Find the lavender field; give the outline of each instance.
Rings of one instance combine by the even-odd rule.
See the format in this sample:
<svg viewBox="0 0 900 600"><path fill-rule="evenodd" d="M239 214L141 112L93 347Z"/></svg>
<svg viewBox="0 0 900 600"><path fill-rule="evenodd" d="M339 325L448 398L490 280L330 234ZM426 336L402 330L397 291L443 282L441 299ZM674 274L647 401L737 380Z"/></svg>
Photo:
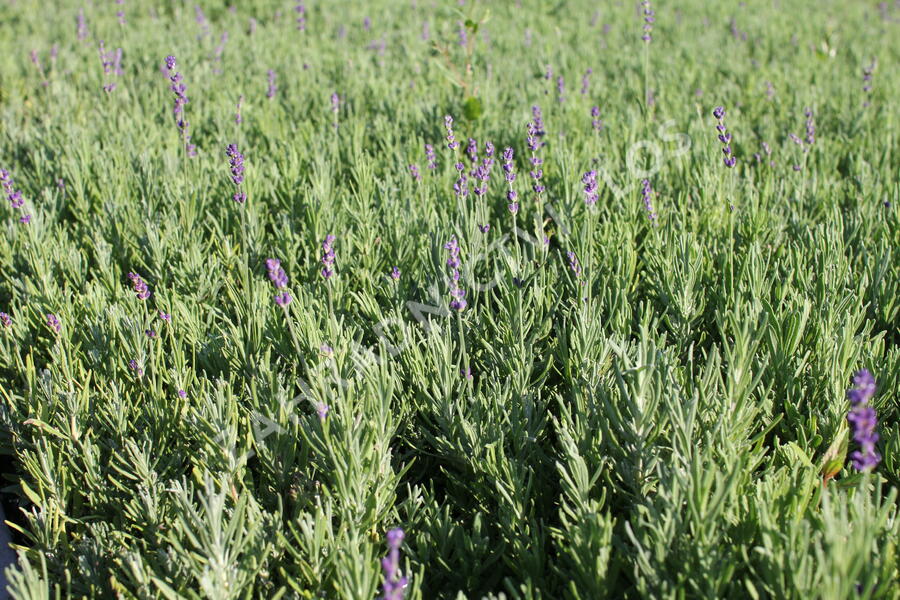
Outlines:
<svg viewBox="0 0 900 600"><path fill-rule="evenodd" d="M5 570L10 598L510 600L633 598L900 598L900 227L899 110L900 2L825 0L677 1L489 0L191 0L1 0L0 5L0 399L0 493L16 559Z"/></svg>

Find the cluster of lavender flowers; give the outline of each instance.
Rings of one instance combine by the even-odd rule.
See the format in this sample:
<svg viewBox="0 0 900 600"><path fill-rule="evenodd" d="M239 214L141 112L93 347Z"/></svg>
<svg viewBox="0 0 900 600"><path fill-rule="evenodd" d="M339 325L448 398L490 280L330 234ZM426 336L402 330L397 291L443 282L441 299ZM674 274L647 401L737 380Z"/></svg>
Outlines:
<svg viewBox="0 0 900 600"><path fill-rule="evenodd" d="M0 323L4 328L8 328L12 326L12 320L9 314L4 312L0 312Z"/></svg>
<svg viewBox="0 0 900 600"><path fill-rule="evenodd" d="M9 171L0 168L0 183L11 207L16 210L20 210L24 212L24 208L25 202L21 191L15 189L13 180ZM31 220L31 214L25 213L18 219L21 224L28 224Z"/></svg>
<svg viewBox="0 0 900 600"><path fill-rule="evenodd" d="M118 48L114 51L112 50L106 51L103 39L99 43L99 53L104 72L104 83L103 88L107 93L111 92L115 89L117 84L113 81L113 77L121 76L123 72L121 66L122 48Z"/></svg>
<svg viewBox="0 0 900 600"><path fill-rule="evenodd" d="M644 20L642 40L646 43L650 43L652 39L652 35L651 34L655 20L655 14L651 7L649 0L642 0L641 5L643 9Z"/></svg>
<svg viewBox="0 0 900 600"><path fill-rule="evenodd" d="M288 278L285 272L281 267L279 259L269 258L265 262L269 277L273 284L276 290L282 290L287 287L288 282ZM292 298L288 292L277 293L274 298L276 303L280 306L285 307L291 302Z"/></svg>
<svg viewBox="0 0 900 600"><path fill-rule="evenodd" d="M399 576L399 550L404 538L404 533L402 529L398 528L394 528L387 533L386 538L389 551L388 556L382 559L382 568L384 572L383 594L383 600L403 600L404 594L404 589L408 582L408 578Z"/></svg>
<svg viewBox="0 0 900 600"><path fill-rule="evenodd" d="M723 162L725 166L730 168L735 166L736 162L736 158L732 155L732 151L730 144L732 138L731 134L727 132L724 122L725 110L723 106L719 106L714 109L713 114L718 121L716 128L719 132L718 137L719 141L724 145L722 150L724 155Z"/></svg>
<svg viewBox="0 0 900 600"><path fill-rule="evenodd" d="M581 93L583 95L587 95L589 91L589 85L590 81L589 80L590 76L593 72L592 68L588 68L582 78L582 82Z"/></svg>
<svg viewBox="0 0 900 600"><path fill-rule="evenodd" d="M584 173L581 180L584 185L585 203L588 207L593 207L596 203L598 199L598 186L596 178L597 174L595 170L591 170Z"/></svg>
<svg viewBox="0 0 900 600"><path fill-rule="evenodd" d="M657 220L657 215L653 208L652 200L654 193L649 180L645 178L642 182L642 195L645 208L649 220L655 225L657 225L656 218Z"/></svg>
<svg viewBox="0 0 900 600"><path fill-rule="evenodd" d="M333 245L336 239L335 235L328 234L322 244L323 255L321 261L323 265L321 272L322 277L328 280L334 274L335 256Z"/></svg>
<svg viewBox="0 0 900 600"><path fill-rule="evenodd" d="M538 125L534 122L529 122L527 126L527 143L531 153L530 161L533 167L529 174L533 180L532 190L540 196L546 188L541 183L543 176L543 171L541 167L543 160L537 153L543 144L539 140L539 132Z"/></svg>
<svg viewBox="0 0 900 600"><path fill-rule="evenodd" d="M237 188L237 190L233 196L233 200L241 204L245 202L247 197L242 188L242 184L244 180L244 158L242 154L235 143L227 144L226 153L230 160L230 168L232 181Z"/></svg>
<svg viewBox="0 0 900 600"><path fill-rule="evenodd" d="M449 253L446 263L451 270L450 287L450 295L452 299L449 305L452 310L461 311L468 305L465 299L466 291L460 287L459 282L461 276L459 268L461 263L459 257L460 249L455 235L443 246Z"/></svg>
<svg viewBox="0 0 900 600"><path fill-rule="evenodd" d="M516 215L519 209L519 205L517 201L517 193L514 189L513 184L516 178L513 162L514 152L511 147L506 147L502 155L502 167L505 174L505 178L508 184L508 190L506 196L508 203L507 208L512 215Z"/></svg>
<svg viewBox="0 0 900 600"><path fill-rule="evenodd" d="M185 118L185 112L184 107L189 101L186 95L186 86L183 82L183 77L180 72L176 72L176 58L170 55L165 58L165 63L169 73L169 78L171 82L170 90L175 94L175 100L173 110L179 132L181 134L187 155L190 157L196 156L196 149L194 145L190 144L189 125Z"/></svg>
<svg viewBox="0 0 900 600"><path fill-rule="evenodd" d="M129 272L127 275L128 279L132 282L133 290L135 293L137 298L141 300L146 300L152 295L147 284L137 272Z"/></svg>
<svg viewBox="0 0 900 600"><path fill-rule="evenodd" d="M869 400L873 397L876 389L875 381L869 370L863 369L856 373L853 379L854 386L846 393L851 405L847 418L851 428L853 440L859 445L859 450L852 452L850 456L855 469L859 471L867 471L872 469L880 463L881 457L874 448L880 437L875 431L877 424L876 410L869 404Z"/></svg>
<svg viewBox="0 0 900 600"><path fill-rule="evenodd" d="M425 151L426 159L428 163L428 169L432 171L436 169L436 156L433 144L425 144Z"/></svg>
<svg viewBox="0 0 900 600"><path fill-rule="evenodd" d="M52 313L48 313L46 316L47 320L47 325L51 328L58 334L61 330L61 323L56 315Z"/></svg>
<svg viewBox="0 0 900 600"><path fill-rule="evenodd" d="M415 181L421 181L421 175L417 164L409 164L408 168L411 175Z"/></svg>

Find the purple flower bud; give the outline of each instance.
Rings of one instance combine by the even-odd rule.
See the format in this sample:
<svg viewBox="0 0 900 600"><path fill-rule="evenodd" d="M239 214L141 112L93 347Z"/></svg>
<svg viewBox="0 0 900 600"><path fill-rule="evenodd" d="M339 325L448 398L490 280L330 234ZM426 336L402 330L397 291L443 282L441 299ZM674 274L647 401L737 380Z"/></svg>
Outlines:
<svg viewBox="0 0 900 600"><path fill-rule="evenodd" d="M177 392L178 396L183 399L187 397L187 394L185 390L181 389L180 388Z"/></svg>
<svg viewBox="0 0 900 600"><path fill-rule="evenodd" d="M401 275L401 271L398 266L394 266L391 271L390 276L394 281L399 280Z"/></svg>
<svg viewBox="0 0 900 600"><path fill-rule="evenodd" d="M292 298L288 292L284 292L281 294L277 294L274 298L276 304L283 307L287 306L292 300Z"/></svg>
<svg viewBox="0 0 900 600"><path fill-rule="evenodd" d="M323 421L326 419L329 413L330 407L323 403L318 403L316 409L317 414L320 420Z"/></svg>
<svg viewBox="0 0 900 600"><path fill-rule="evenodd" d="M47 325L58 333L60 332L61 328L61 323L56 315L51 313L46 314L47 321Z"/></svg>
<svg viewBox="0 0 900 600"><path fill-rule="evenodd" d="M0 312L0 323L3 327L8 328L12 326L12 321L10 315L4 312Z"/></svg>
<svg viewBox="0 0 900 600"><path fill-rule="evenodd" d="M478 227L481 233L487 233L490 229L490 224L484 224L482 225L478 225Z"/></svg>
<svg viewBox="0 0 900 600"><path fill-rule="evenodd" d="M426 158L428 162L428 169L432 170L436 169L436 157L433 145L429 144L425 144L425 150Z"/></svg>

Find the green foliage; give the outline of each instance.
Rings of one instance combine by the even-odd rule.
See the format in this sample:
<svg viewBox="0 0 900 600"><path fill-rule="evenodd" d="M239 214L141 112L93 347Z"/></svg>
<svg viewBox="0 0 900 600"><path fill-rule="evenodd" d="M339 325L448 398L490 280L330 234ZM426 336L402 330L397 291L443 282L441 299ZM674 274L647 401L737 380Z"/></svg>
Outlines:
<svg viewBox="0 0 900 600"><path fill-rule="evenodd" d="M6 459L4 496L19 562L7 570L12 598L374 598L381 594L386 531L404 528L400 562L408 599L787 598L897 598L900 464L900 250L897 114L900 9L842 2L726 7L696 0L658 5L652 45L644 46L634 3L542 2L484 2L306 2L306 31L298 31L293 3L256 0L226 8L203 1L207 32L190 4L126 2L126 25L118 25L115 5L19 0L4 7L0 85L0 167L9 170L34 219L25 227L7 202L0 209L0 310L11 315L12 327L0 327L0 447ZM855 474L847 457L856 448L846 422L851 374L864 366L876 376L881 463L873 473ZM463 151L469 137L497 146L485 197L454 195L458 161L473 169ZM174 54L191 100L185 107L198 157L186 158L172 116L173 95L159 67ZM542 107L543 195L532 194L526 128L534 104ZM467 310L450 311L445 242L458 238ZM224 145L234 142L245 155L247 204L235 204ZM737 167L723 167L712 108L724 104ZM280 258L294 302L276 307L264 262ZM123 47L122 70L111 93L96 51L101 38L108 49ZM520 212L510 215L500 156L512 146ZM806 106L815 113L816 144L796 146L786 134L803 132ZM321 277L321 243L335 234L336 276ZM587 208L580 176L596 170L599 201ZM127 275L134 270L149 283L152 297L136 299ZM649 221L640 193L643 178L651 180L656 221ZM452 114L459 150L448 150L442 117ZM862 70L877 56L871 94L863 91ZM89 37L79 42L75 25L83 7ZM266 98L267 70L276 71L278 92ZM436 169L427 168L423 145L436 148ZM600 107L603 130L593 127L592 106ZM45 321L49 312L63 323L58 334ZM645 84L656 99L646 111Z"/></svg>

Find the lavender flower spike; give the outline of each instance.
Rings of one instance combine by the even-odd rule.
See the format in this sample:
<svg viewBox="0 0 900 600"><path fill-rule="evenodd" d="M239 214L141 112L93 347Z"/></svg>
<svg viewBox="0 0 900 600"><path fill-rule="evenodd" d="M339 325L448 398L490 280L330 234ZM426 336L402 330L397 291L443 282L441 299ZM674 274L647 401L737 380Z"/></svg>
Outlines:
<svg viewBox="0 0 900 600"><path fill-rule="evenodd" d="M449 256L446 262L451 271L450 286L449 294L453 298L449 305L452 310L461 311L468 305L465 299L466 291L460 287L459 282L461 276L459 268L461 263L459 257L460 249L456 237L452 236L449 242L443 246L449 252Z"/></svg>
<svg viewBox="0 0 900 600"><path fill-rule="evenodd" d="M433 144L425 144L425 150L426 158L428 162L428 169L432 170L436 169L436 157Z"/></svg>
<svg viewBox="0 0 900 600"><path fill-rule="evenodd" d="M875 448L880 436L875 431L877 420L875 409L869 404L869 400L873 397L876 389L875 381L869 370L863 369L855 374L853 381L855 386L846 393L852 407L847 417L850 425L853 439L860 447L850 455L854 468L859 471L868 471L877 466L881 459Z"/></svg>
<svg viewBox="0 0 900 600"><path fill-rule="evenodd" d="M282 289L286 287L288 283L288 278L285 272L281 267L281 263L278 259L270 258L265 261L265 262L269 277L276 289Z"/></svg>
<svg viewBox="0 0 900 600"><path fill-rule="evenodd" d="M266 95L268 99L273 99L277 91L276 80L276 75L275 71L270 69L267 73L268 87Z"/></svg>
<svg viewBox="0 0 900 600"><path fill-rule="evenodd" d="M649 0L644 0L640 3L643 9L644 20L642 40L646 43L650 43L652 39L652 35L651 34L655 20L655 14L651 7Z"/></svg>
<svg viewBox="0 0 900 600"><path fill-rule="evenodd" d="M335 256L333 245L336 239L334 235L328 234L322 244L323 255L321 261L323 265L321 272L322 276L327 280L334 274Z"/></svg>
<svg viewBox="0 0 900 600"><path fill-rule="evenodd" d="M241 204L245 202L247 197L242 188L244 168L244 158L234 142L226 147L226 154L230 160L230 167L232 182L237 186L237 190L233 196L233 200Z"/></svg>
<svg viewBox="0 0 900 600"><path fill-rule="evenodd" d="M652 206L652 199L654 194L649 180L645 178L642 182L642 195L645 208L648 218L654 226L657 225L657 215Z"/></svg>
<svg viewBox="0 0 900 600"><path fill-rule="evenodd" d="M593 207L596 203L598 199L598 186L596 178L597 173L593 170L585 172L582 177L582 183L584 184L585 202L588 207Z"/></svg>
<svg viewBox="0 0 900 600"><path fill-rule="evenodd" d="M446 139L448 143L447 146L449 150L454 150L458 147L459 143L455 139L453 128L453 119L451 115L446 115L444 119L447 133Z"/></svg>
<svg viewBox="0 0 900 600"><path fill-rule="evenodd" d="M382 566L385 576L383 586L384 595L382 600L403 600L404 594L404 589L408 581L406 577L399 577L399 550L404 538L404 533L402 529L398 528L394 528L387 533L386 538L389 551L388 556L382 559Z"/></svg>
<svg viewBox="0 0 900 600"><path fill-rule="evenodd" d="M151 296L148 286L141 276L134 272L130 272L127 276L132 282L133 289L138 299L145 300Z"/></svg>
<svg viewBox="0 0 900 600"><path fill-rule="evenodd" d="M61 329L61 324L57 316L51 313L46 314L48 326L55 330L55 332L59 333Z"/></svg>
<svg viewBox="0 0 900 600"><path fill-rule="evenodd" d="M4 328L8 328L12 326L12 321L10 315L4 312L0 312L0 324L2 324Z"/></svg>
<svg viewBox="0 0 900 600"><path fill-rule="evenodd" d="M722 150L724 155L723 162L725 166L730 168L735 166L736 162L736 158L732 155L732 151L730 144L732 137L730 133L727 133L727 129L724 123L725 110L723 106L718 106L713 110L713 115L718 121L716 128L719 133L718 139L724 146Z"/></svg>

